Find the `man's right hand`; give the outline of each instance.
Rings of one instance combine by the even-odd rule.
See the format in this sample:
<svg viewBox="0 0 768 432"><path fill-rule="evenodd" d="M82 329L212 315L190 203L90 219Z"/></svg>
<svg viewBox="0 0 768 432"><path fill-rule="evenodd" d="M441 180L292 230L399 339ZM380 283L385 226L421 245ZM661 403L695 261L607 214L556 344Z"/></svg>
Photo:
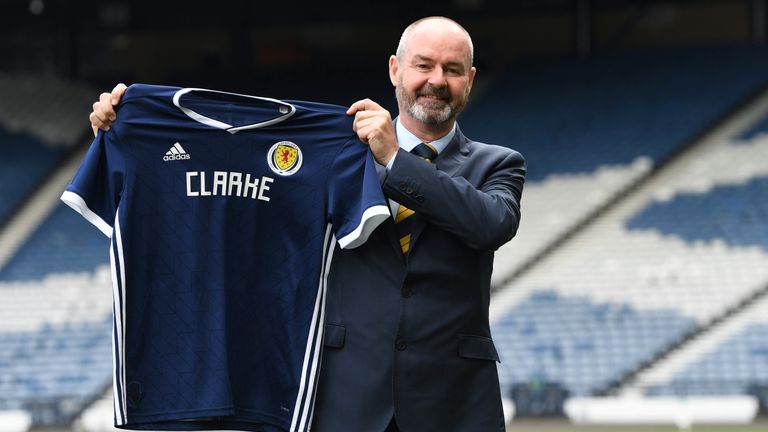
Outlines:
<svg viewBox="0 0 768 432"><path fill-rule="evenodd" d="M90 114L89 119L95 136L99 129L106 131L109 130L116 118L116 114L114 107L118 105L122 96L127 88L125 84L119 82L110 93L105 92L101 94L98 101L93 104L93 110Z"/></svg>

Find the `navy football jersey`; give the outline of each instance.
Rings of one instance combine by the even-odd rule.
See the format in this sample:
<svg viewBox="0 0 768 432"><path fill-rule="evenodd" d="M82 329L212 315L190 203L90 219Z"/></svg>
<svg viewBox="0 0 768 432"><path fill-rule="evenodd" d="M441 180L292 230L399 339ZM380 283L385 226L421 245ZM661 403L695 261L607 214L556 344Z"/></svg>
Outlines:
<svg viewBox="0 0 768 432"><path fill-rule="evenodd" d="M122 98L118 118L109 132L99 132L62 199L112 239L110 252L113 275L115 426L127 429L194 430L219 429L306 431L309 427L322 344L326 277L336 241L343 249L361 245L376 226L390 215L369 149L357 139L345 107L307 102L278 100L202 89L131 85Z"/></svg>

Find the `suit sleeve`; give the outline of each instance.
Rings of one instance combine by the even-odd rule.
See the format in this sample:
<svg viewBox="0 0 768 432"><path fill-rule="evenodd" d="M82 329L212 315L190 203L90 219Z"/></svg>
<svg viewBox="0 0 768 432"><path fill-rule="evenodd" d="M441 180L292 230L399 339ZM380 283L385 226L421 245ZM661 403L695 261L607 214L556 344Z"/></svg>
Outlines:
<svg viewBox="0 0 768 432"><path fill-rule="evenodd" d="M330 172L328 202L328 216L333 226L334 233L341 247L347 249L356 247L364 243L376 227L390 215L386 199L384 198L373 158L368 147L356 139L352 139L346 143L333 162Z"/></svg>
<svg viewBox="0 0 768 432"><path fill-rule="evenodd" d="M122 156L117 149L113 142L117 139L113 127L113 133L105 133L100 131L92 143L77 172L61 196L61 200L80 214L108 237L112 236L114 222L123 184L124 173Z"/></svg>
<svg viewBox="0 0 768 432"><path fill-rule="evenodd" d="M526 168L524 159L520 153L506 148L481 144L473 147L471 154L462 162L461 171L465 176L451 176L417 157L401 149L394 164L382 186L386 196L412 209L431 224L457 236L470 248L481 250L494 250L510 240L516 234L521 215L520 206Z"/></svg>

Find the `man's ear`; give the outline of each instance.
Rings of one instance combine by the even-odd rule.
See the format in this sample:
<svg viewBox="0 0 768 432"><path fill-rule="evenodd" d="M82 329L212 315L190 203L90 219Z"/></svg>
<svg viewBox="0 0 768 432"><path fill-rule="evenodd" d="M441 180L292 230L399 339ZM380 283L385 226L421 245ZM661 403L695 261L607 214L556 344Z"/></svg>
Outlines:
<svg viewBox="0 0 768 432"><path fill-rule="evenodd" d="M476 72L476 68L475 67L471 67L469 75L468 86L468 92L471 91L471 90Z"/></svg>
<svg viewBox="0 0 768 432"><path fill-rule="evenodd" d="M396 55L391 55L389 61L389 72L390 80L393 86L397 87L397 75L399 68L399 62Z"/></svg>

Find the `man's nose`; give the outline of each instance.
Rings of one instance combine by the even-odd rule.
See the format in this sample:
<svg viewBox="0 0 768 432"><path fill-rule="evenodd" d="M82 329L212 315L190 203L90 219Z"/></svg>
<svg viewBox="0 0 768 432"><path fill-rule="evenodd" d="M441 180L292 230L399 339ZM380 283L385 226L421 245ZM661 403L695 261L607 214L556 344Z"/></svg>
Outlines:
<svg viewBox="0 0 768 432"><path fill-rule="evenodd" d="M429 84L435 87L445 87L447 84L445 73L441 67L435 67L429 75L428 80Z"/></svg>

